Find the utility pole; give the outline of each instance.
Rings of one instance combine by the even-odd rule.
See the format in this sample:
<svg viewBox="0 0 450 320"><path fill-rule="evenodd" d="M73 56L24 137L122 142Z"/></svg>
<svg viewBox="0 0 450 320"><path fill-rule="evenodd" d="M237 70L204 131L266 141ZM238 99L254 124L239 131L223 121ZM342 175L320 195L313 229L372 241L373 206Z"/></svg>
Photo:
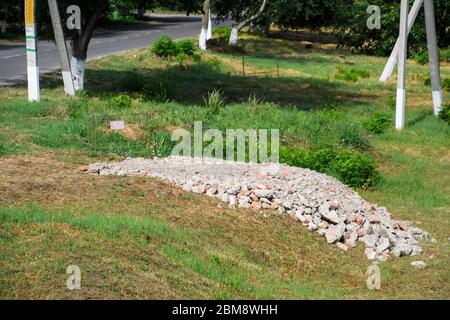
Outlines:
<svg viewBox="0 0 450 320"><path fill-rule="evenodd" d="M37 55L36 29L35 18L35 0L25 0L25 19L26 41L27 65L28 96L28 100L31 102L40 100L39 73L39 69Z"/></svg>
<svg viewBox="0 0 450 320"><path fill-rule="evenodd" d="M405 123L405 116L406 94L406 66L407 58L408 18L409 5L408 0L401 0L400 21L399 45L398 62L397 88L396 111L396 121L395 125L397 130L403 130Z"/></svg>
<svg viewBox="0 0 450 320"><path fill-rule="evenodd" d="M50 12L54 33L59 55L64 85L64 89L67 95L71 96L75 96L75 90L70 65L67 49L65 41L59 12L58 7L56 0L48 0L48 4Z"/></svg>
<svg viewBox="0 0 450 320"><path fill-rule="evenodd" d="M424 0L425 16L426 30L430 69L430 76L432 88L432 92L434 111L434 115L439 115L442 109L442 91L440 73L440 64L437 43L436 29L435 22L435 16L434 9L433 0Z"/></svg>
<svg viewBox="0 0 450 320"><path fill-rule="evenodd" d="M392 51L387 63L379 80L384 82L389 79L394 69L398 59L399 45L400 47L399 39L397 39L396 43ZM415 1L408 16L408 36L410 32L417 17L424 0L415 0Z"/></svg>

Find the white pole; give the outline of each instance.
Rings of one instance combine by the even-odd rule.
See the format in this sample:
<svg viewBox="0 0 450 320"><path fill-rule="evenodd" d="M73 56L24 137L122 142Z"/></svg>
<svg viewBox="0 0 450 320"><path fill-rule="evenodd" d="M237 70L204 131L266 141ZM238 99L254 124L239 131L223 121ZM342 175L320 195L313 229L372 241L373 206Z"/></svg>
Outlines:
<svg viewBox="0 0 450 320"><path fill-rule="evenodd" d="M49 7L54 33L59 55L62 73L64 85L64 89L67 95L71 96L75 96L75 89L68 56L67 49L65 41L59 12L58 7L56 0L48 0Z"/></svg>
<svg viewBox="0 0 450 320"><path fill-rule="evenodd" d="M396 43L387 62L379 81L387 81L391 76L397 62L398 55L399 49L399 39L397 39ZM415 0L408 17L408 36L410 32L419 12L423 2L423 0Z"/></svg>
<svg viewBox="0 0 450 320"><path fill-rule="evenodd" d="M27 63L28 96L28 100L31 102L40 100L39 73L37 54L36 32L35 17L35 0L25 0L25 21L26 41Z"/></svg>
<svg viewBox="0 0 450 320"><path fill-rule="evenodd" d="M407 40L408 32L407 34L408 22L408 6L409 8L408 0L401 0L400 21L399 48L398 63L397 88L396 111L396 129L401 130L404 128L405 120L406 90L406 73L407 51Z"/></svg>
<svg viewBox="0 0 450 320"><path fill-rule="evenodd" d="M438 116L442 109L442 92L440 72L440 64L437 43L436 29L435 22L435 16L434 9L433 0L425 0L425 17L428 49L430 69L430 74L432 89L432 93L434 109L434 114Z"/></svg>

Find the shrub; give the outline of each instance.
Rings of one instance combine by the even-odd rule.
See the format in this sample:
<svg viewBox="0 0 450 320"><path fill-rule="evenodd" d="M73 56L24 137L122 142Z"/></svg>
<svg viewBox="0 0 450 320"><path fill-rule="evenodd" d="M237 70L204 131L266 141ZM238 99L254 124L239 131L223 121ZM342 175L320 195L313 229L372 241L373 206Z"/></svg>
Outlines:
<svg viewBox="0 0 450 320"><path fill-rule="evenodd" d="M178 53L178 49L177 45L170 37L166 36L162 36L157 40L156 40L152 47L152 52L159 57L164 58L175 57Z"/></svg>
<svg viewBox="0 0 450 320"><path fill-rule="evenodd" d="M344 183L352 187L368 187L373 183L378 174L376 169L374 160L369 156L360 153L340 150L325 149L314 151L309 151L294 149L280 148L280 161L292 166L307 168L331 175L335 177Z"/></svg>
<svg viewBox="0 0 450 320"><path fill-rule="evenodd" d="M229 27L219 27L214 30L214 35L219 41L228 43L229 39L231 35L231 28Z"/></svg>
<svg viewBox="0 0 450 320"><path fill-rule="evenodd" d="M194 42L188 39L175 42L168 36L162 36L153 44L152 51L155 54L159 57L164 58L172 58L176 57L179 63L181 60L184 64L186 57L190 57L194 58L198 60L198 55L196 58L196 46Z"/></svg>
<svg viewBox="0 0 450 320"><path fill-rule="evenodd" d="M111 103L113 107L122 109L129 108L131 107L132 103L132 99L126 94L121 94L116 96L111 99Z"/></svg>
<svg viewBox="0 0 450 320"><path fill-rule="evenodd" d="M347 70L340 67L338 67L337 70L338 72L335 77L336 79L341 80L352 82L356 82L360 78L368 78L370 77L370 73L364 70L356 69Z"/></svg>
<svg viewBox="0 0 450 320"><path fill-rule="evenodd" d="M450 104L447 104L443 106L443 108L440 113L439 116L440 119L446 122L450 125Z"/></svg>
<svg viewBox="0 0 450 320"><path fill-rule="evenodd" d="M444 62L450 62L450 47L445 48L447 49L442 49L440 52L440 60Z"/></svg>
<svg viewBox="0 0 450 320"><path fill-rule="evenodd" d="M443 78L442 84L442 88L445 90L450 91L450 78L445 78L444 80Z"/></svg>
<svg viewBox="0 0 450 320"><path fill-rule="evenodd" d="M379 134L383 133L391 126L392 122L391 116L389 115L383 114L377 113L379 114L374 114L369 120L364 123L364 127L370 132L375 134Z"/></svg>
<svg viewBox="0 0 450 320"><path fill-rule="evenodd" d="M418 53L414 55L413 54L413 59L418 63L421 65L424 65L428 63L429 59L428 53L426 52L421 52L423 53Z"/></svg>
<svg viewBox="0 0 450 320"><path fill-rule="evenodd" d="M196 46L193 41L186 39L188 40L182 40L176 43L178 54L183 54L190 57L194 56L194 55L196 51Z"/></svg>

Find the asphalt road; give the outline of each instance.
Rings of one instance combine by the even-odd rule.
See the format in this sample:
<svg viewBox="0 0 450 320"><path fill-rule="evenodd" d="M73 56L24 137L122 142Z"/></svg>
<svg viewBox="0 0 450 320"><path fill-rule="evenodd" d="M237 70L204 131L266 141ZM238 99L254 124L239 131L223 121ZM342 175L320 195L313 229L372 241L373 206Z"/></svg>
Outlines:
<svg viewBox="0 0 450 320"><path fill-rule="evenodd" d="M192 17L180 16L152 16L147 23L140 23L136 25L129 25L115 29L117 30L96 33L91 40L88 52L88 60L95 58L133 49L148 47L161 35L168 35L175 39L192 36L200 33L201 24L201 18L197 16ZM5 85L17 83L26 79L26 52L25 44L16 44L0 45L0 85ZM57 49L53 42L45 41L38 41L38 58L41 74L59 68L59 63Z"/></svg>

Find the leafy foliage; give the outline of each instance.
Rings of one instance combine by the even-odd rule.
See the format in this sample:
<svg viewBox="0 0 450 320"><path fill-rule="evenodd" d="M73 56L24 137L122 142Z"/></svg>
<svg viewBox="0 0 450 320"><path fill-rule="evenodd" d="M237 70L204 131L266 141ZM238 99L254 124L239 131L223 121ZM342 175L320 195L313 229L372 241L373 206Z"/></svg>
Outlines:
<svg viewBox="0 0 450 320"><path fill-rule="evenodd" d="M111 101L112 106L119 109L123 109L130 108L132 104L132 100L131 97L126 94L121 94L112 98Z"/></svg>
<svg viewBox="0 0 450 320"><path fill-rule="evenodd" d="M396 42L399 31L399 16L400 12L399 5L400 1L372 0L355 0L351 1L351 5L346 7L338 7L334 14L336 33L340 46L347 48L353 51L374 55L384 56L389 55ZM436 15L436 22L438 41L440 47L447 47L450 40L450 34L447 30L448 26L450 7L450 2L446 0L435 0L434 3ZM419 14L409 36L408 44L411 53L421 53L426 51L426 35L423 8ZM375 29L371 30L365 25L369 15L365 12L369 5L378 5L381 9L381 30Z"/></svg>
<svg viewBox="0 0 450 320"><path fill-rule="evenodd" d="M371 185L377 177L377 173L374 160L368 156L360 153L340 150L328 149L323 149L315 151L309 151L294 149L280 148L280 161L292 166L307 168L331 175L337 178L346 184L352 187L367 187Z"/></svg>
<svg viewBox="0 0 450 320"><path fill-rule="evenodd" d="M352 82L355 82L359 80L359 78L367 78L371 77L369 72L364 70L356 69L347 70L339 67L337 70L338 70L338 72L335 76L336 79L341 80Z"/></svg>
<svg viewBox="0 0 450 320"><path fill-rule="evenodd" d="M193 41L187 39L176 42L172 40L169 36L162 36L152 45L152 52L156 55L161 58L172 58L176 57L178 62L182 64L188 56L189 57L199 59L196 56L196 52L197 48Z"/></svg>
<svg viewBox="0 0 450 320"><path fill-rule="evenodd" d="M364 127L370 132L375 134L379 134L383 133L392 125L392 121L391 116L384 114L378 113L374 115L369 119L369 120L364 123Z"/></svg>
<svg viewBox="0 0 450 320"><path fill-rule="evenodd" d="M439 115L439 118L446 122L450 125L450 104L445 104Z"/></svg>

